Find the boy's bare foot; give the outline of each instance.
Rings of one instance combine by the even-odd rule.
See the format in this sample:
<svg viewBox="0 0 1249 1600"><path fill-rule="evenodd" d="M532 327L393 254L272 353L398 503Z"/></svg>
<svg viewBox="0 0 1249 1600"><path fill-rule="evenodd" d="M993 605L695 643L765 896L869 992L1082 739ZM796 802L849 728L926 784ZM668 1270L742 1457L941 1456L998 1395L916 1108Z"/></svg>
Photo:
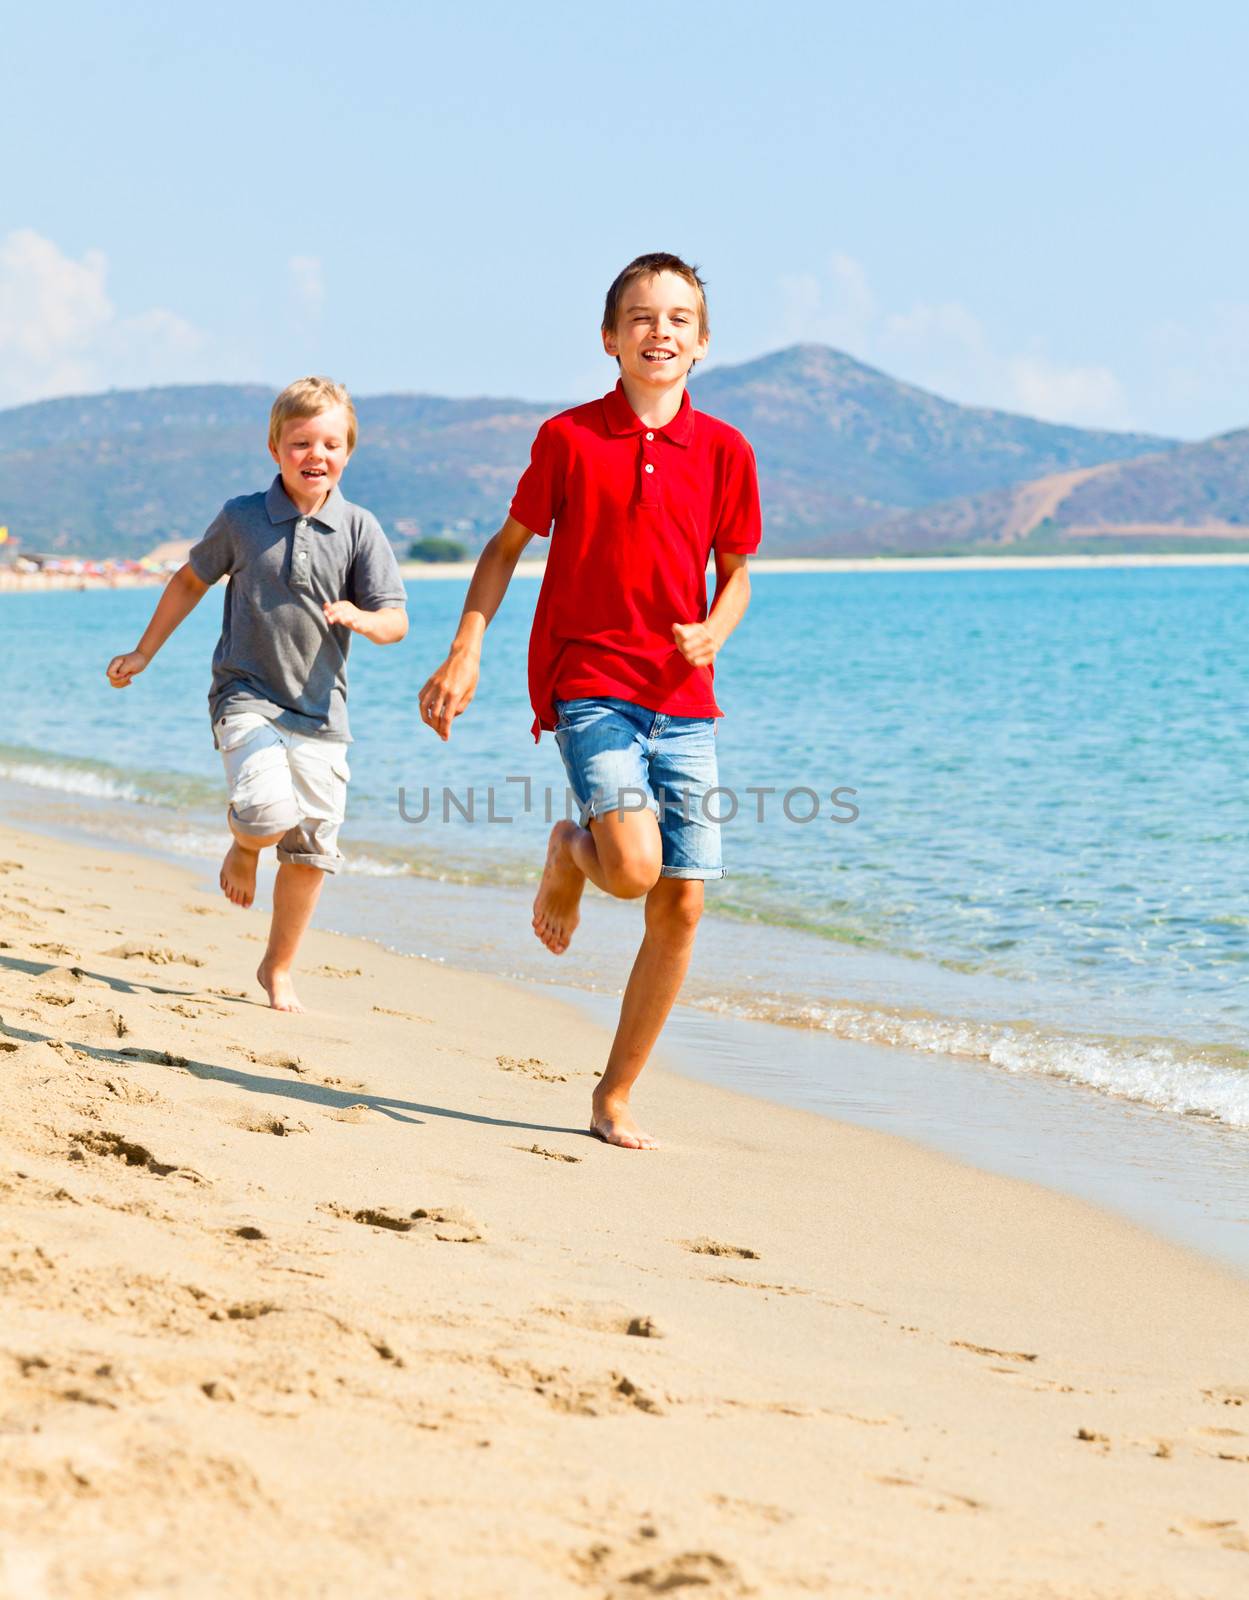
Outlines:
<svg viewBox="0 0 1249 1600"><path fill-rule="evenodd" d="M536 935L552 953L561 954L567 949L579 921L579 907L586 880L585 876L573 860L569 846L578 829L570 820L555 823L550 836L544 871L534 903L532 925Z"/></svg>
<svg viewBox="0 0 1249 1600"><path fill-rule="evenodd" d="M617 1097L601 1097L595 1094L592 1104L592 1115L589 1131L605 1143L631 1149L659 1149L659 1142L639 1128L628 1108L627 1101Z"/></svg>
<svg viewBox="0 0 1249 1600"><path fill-rule="evenodd" d="M304 1008L296 995L289 970L280 970L272 968L267 962L262 962L256 973L257 980L268 995L271 1008L285 1012L302 1012Z"/></svg>
<svg viewBox="0 0 1249 1600"><path fill-rule="evenodd" d="M243 849L236 841L228 851L223 861L219 878L220 887L228 900L243 908L251 907L254 899L258 860L258 852Z"/></svg>

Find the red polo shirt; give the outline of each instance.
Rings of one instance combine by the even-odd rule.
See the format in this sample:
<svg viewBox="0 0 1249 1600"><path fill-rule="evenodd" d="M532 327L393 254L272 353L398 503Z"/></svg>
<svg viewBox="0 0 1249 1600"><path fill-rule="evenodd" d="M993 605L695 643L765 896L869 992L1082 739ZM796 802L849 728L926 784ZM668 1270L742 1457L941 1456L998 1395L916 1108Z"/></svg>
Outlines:
<svg viewBox="0 0 1249 1600"><path fill-rule="evenodd" d="M695 411L686 392L677 415L663 428L650 430L636 417L619 382L612 393L547 420L540 429L510 508L512 518L537 535L553 534L530 640L529 681L535 732L555 727L554 699L603 696L623 699L658 712L682 716L717 717L712 668L686 663L673 640L672 623L704 621L708 613L706 567L711 553L752 555L761 540L761 522L755 462L750 446L738 431L714 417Z"/></svg>

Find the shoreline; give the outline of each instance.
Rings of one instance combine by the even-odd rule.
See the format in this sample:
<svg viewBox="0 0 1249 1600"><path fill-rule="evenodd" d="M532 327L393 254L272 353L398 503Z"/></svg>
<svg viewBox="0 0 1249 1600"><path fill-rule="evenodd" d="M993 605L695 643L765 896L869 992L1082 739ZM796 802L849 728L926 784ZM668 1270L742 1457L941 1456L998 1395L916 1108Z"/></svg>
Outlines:
<svg viewBox="0 0 1249 1600"><path fill-rule="evenodd" d="M305 1015L281 1016L256 1003L247 979L265 924L200 890L191 869L0 827L0 1004L5 1156L6 1445L0 1478L6 1573L70 1599L202 1584L260 1600L281 1569L284 1594L602 1600L693 1585L710 1595L983 1596L1203 1600L1240 1593L1249 1529L1243 1510L1249 1392L1234 1359L1249 1307L1249 1284L1068 1196L977 1171L902 1141L648 1068L643 1106L666 1146L654 1155L607 1150L583 1132L590 1083L606 1037L552 996L314 929L306 946Z"/></svg>
<svg viewBox="0 0 1249 1600"><path fill-rule="evenodd" d="M752 575L802 576L823 573L1005 571L1143 568L1186 566L1249 567L1249 552L1142 553L1011 556L903 556L781 558L762 556L752 557L749 564ZM436 565L403 562L400 570L405 580L468 579L475 568L471 561ZM541 577L546 563L521 560L516 569L517 577Z"/></svg>
<svg viewBox="0 0 1249 1600"><path fill-rule="evenodd" d="M1144 553L1013 556L776 558L752 557L749 568L753 574L802 576L822 573L1004 571L1187 567L1249 567L1249 552ZM0 569L0 594L138 588L164 585L169 574L133 575L104 578L65 574L19 574ZM399 568L404 581L469 580L475 568L472 561L436 564L402 561ZM541 578L545 570L545 561L520 560L513 576L521 578Z"/></svg>

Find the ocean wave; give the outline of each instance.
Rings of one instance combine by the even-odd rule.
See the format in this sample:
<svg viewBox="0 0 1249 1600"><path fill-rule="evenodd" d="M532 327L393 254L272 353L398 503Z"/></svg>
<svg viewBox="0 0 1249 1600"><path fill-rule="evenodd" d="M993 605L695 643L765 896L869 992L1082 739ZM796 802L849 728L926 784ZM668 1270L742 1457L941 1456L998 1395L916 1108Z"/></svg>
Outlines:
<svg viewBox="0 0 1249 1600"><path fill-rule="evenodd" d="M217 798L217 788L200 778L185 774L124 769L91 758L62 756L50 752L0 745L0 780L90 801L118 802L177 810L211 803Z"/></svg>
<svg viewBox="0 0 1249 1600"><path fill-rule="evenodd" d="M1113 1096L1177 1114L1205 1117L1234 1128L1249 1128L1249 1051L1218 1045L1196 1047L1173 1040L1080 1035L1018 1023L986 1022L856 1004L812 1005L766 998L749 1001L707 1001L708 1008L754 1019L823 1030L843 1039L978 1060L1006 1072L1063 1078Z"/></svg>
<svg viewBox="0 0 1249 1600"><path fill-rule="evenodd" d="M95 799L141 802L146 798L133 783L115 778L98 770L70 765L52 766L34 762L0 760L0 777L30 786Z"/></svg>

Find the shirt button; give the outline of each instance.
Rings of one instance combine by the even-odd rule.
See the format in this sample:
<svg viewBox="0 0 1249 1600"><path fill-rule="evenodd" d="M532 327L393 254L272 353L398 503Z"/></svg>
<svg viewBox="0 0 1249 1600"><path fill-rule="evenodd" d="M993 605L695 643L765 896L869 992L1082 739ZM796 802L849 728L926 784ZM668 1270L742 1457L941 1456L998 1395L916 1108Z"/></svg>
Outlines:
<svg viewBox="0 0 1249 1600"><path fill-rule="evenodd" d="M647 441L653 441L654 437L654 432L648 432L644 435Z"/></svg>
<svg viewBox="0 0 1249 1600"><path fill-rule="evenodd" d="M647 463L644 469L646 473L653 473L655 469L654 468L653 464Z"/></svg>

